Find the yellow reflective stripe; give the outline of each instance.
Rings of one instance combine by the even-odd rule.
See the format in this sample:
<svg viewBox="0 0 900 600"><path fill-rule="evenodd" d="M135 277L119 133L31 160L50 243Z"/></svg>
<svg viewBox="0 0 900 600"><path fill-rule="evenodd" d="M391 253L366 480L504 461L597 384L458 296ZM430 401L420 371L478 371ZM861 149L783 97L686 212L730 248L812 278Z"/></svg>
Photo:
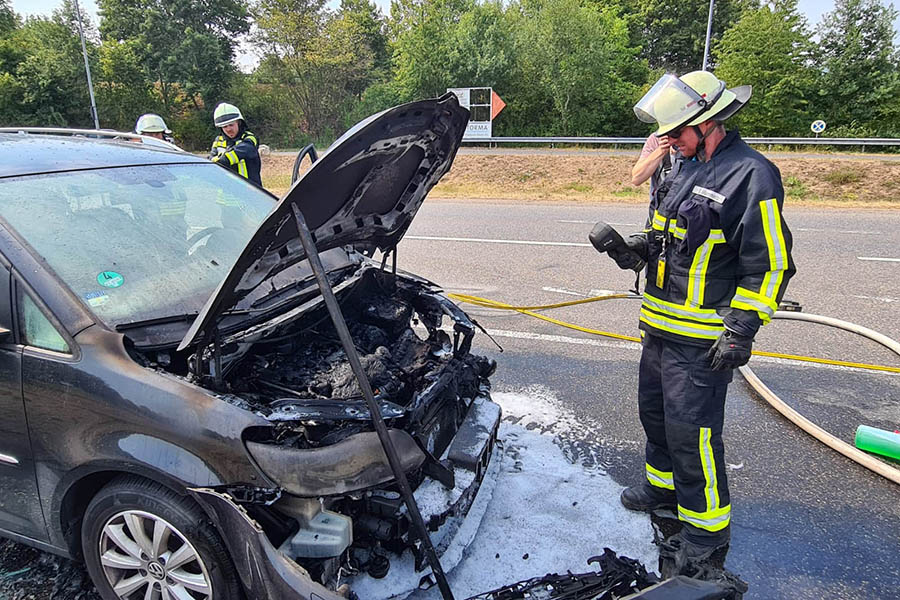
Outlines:
<svg viewBox="0 0 900 600"><path fill-rule="evenodd" d="M258 146L258 141L256 137L252 134L245 134L242 141L249 141L255 145L256 146Z"/></svg>
<svg viewBox="0 0 900 600"><path fill-rule="evenodd" d="M720 501L717 486L717 481L714 457L710 442L711 438L711 428L701 427L699 434L699 453L704 474L705 482L704 494L708 511L718 509Z"/></svg>
<svg viewBox="0 0 900 600"><path fill-rule="evenodd" d="M770 271L765 274L760 293L772 299L776 298L783 279L783 272L787 267L787 253L781 217L776 199L773 198L761 203L760 207L764 233L768 250Z"/></svg>
<svg viewBox="0 0 900 600"><path fill-rule="evenodd" d="M717 325L722 323L722 317L718 315L714 309L706 309L689 305L677 304L659 299L650 294L645 292L643 299L643 305L656 311L678 318L685 318Z"/></svg>
<svg viewBox="0 0 900 600"><path fill-rule="evenodd" d="M214 140L213 147L227 147L227 143L225 139L223 137L219 136Z"/></svg>
<svg viewBox="0 0 900 600"><path fill-rule="evenodd" d="M674 490L674 481L672 472L665 472L654 468L648 463L646 463L646 473L649 483L654 486L670 490Z"/></svg>
<svg viewBox="0 0 900 600"><path fill-rule="evenodd" d="M678 505L678 516L680 520L685 521L697 527L713 532L719 531L728 526L730 522L731 509L730 505L713 510L701 512L695 512Z"/></svg>
<svg viewBox="0 0 900 600"><path fill-rule="evenodd" d="M234 165L238 163L239 161L238 157L235 151L233 150L225 153L224 155L228 160L230 165Z"/></svg>
<svg viewBox="0 0 900 600"><path fill-rule="evenodd" d="M248 171L246 162L243 158L238 163L238 174L245 178L248 178Z"/></svg>
<svg viewBox="0 0 900 600"><path fill-rule="evenodd" d="M693 261L688 274L688 289L687 291L685 305L702 306L704 300L706 283L705 279L713 249L716 244L724 243L725 240L723 230L712 229L707 239L695 253Z"/></svg>
<svg viewBox="0 0 900 600"><path fill-rule="evenodd" d="M767 324L771 319L777 309L777 304L772 300L764 297L745 288L739 287L736 292L730 303L730 307L757 313L763 324Z"/></svg>
<svg viewBox="0 0 900 600"><path fill-rule="evenodd" d="M654 328L671 333L688 337L711 340L715 340L724 330L724 325L714 326L709 326L691 323L673 319L654 314L642 308L640 312L640 321Z"/></svg>
<svg viewBox="0 0 900 600"><path fill-rule="evenodd" d="M667 219L661 215L658 211L654 211L652 222L653 229L663 230L667 222Z"/></svg>

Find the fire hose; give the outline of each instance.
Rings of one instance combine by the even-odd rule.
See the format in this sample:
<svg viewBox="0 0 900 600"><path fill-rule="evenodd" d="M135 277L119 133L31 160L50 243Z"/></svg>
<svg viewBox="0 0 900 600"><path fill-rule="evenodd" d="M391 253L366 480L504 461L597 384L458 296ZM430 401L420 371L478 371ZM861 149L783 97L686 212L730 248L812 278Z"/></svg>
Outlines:
<svg viewBox="0 0 900 600"><path fill-rule="evenodd" d="M808 434L855 462L895 483L900 484L900 470L859 450L816 425L788 405L760 380L747 364L738 369L752 389L777 411ZM638 294L624 293L599 296L557 303L527 306L516 306L468 294L447 294L451 299L483 308L513 311L563 327L581 332L624 341L640 342L640 338L581 326L536 312L614 299L641 299ZM813 314L779 310L774 315L774 319L806 321L837 328L863 336L887 348L900 356L900 343L876 331L838 319ZM890 373L900 373L900 367L829 359L801 355L778 353L756 350L751 355L780 359Z"/></svg>

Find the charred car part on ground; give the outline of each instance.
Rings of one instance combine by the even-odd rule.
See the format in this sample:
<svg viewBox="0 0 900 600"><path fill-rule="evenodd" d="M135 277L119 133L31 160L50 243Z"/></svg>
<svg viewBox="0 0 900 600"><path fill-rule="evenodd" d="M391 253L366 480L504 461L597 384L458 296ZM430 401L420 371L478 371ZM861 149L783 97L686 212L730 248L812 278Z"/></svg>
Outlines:
<svg viewBox="0 0 900 600"><path fill-rule="evenodd" d="M392 108L348 130L280 200L198 157L121 140L0 132L0 400L4 486L17 492L0 496L0 534L84 561L105 600L136 598L168 591L177 597L228 600L239 596L337 599L351 594L340 582L346 573L361 568L378 577L389 568L393 552L410 551L421 561L384 455L331 330L290 210L302 210L378 397L390 434L436 538L445 539L466 514L488 470L500 415L488 392L493 364L469 353L475 325L431 283L372 262L374 251L393 252L428 192L451 165L467 122L453 95Z"/></svg>

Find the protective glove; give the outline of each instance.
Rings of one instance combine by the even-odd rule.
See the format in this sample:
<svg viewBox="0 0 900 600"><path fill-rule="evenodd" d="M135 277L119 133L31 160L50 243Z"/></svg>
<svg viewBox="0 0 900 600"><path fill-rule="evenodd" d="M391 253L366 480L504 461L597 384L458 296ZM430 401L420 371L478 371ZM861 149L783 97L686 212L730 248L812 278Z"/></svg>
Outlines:
<svg viewBox="0 0 900 600"><path fill-rule="evenodd" d="M752 337L744 336L730 330L726 329L717 339L706 355L710 361L712 370L720 370L733 369L747 364L751 356Z"/></svg>
<svg viewBox="0 0 900 600"><path fill-rule="evenodd" d="M607 251L608 255L612 258L621 269L639 272L643 269L646 264L649 253L647 237L645 233L634 233L624 240L624 245Z"/></svg>

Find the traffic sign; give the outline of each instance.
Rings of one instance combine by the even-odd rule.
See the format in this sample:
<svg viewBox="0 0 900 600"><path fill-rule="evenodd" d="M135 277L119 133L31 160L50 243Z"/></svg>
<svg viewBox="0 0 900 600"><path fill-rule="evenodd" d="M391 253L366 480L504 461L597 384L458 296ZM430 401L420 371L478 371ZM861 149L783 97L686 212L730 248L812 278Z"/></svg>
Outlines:
<svg viewBox="0 0 900 600"><path fill-rule="evenodd" d="M470 112L470 117L463 140L492 137L492 121L507 104L489 86L481 88L448 88L448 91L453 92L457 97L461 106L467 108Z"/></svg>
<svg viewBox="0 0 900 600"><path fill-rule="evenodd" d="M812 132L816 134L822 133L826 128L826 121L819 119L812 122L811 127Z"/></svg>

